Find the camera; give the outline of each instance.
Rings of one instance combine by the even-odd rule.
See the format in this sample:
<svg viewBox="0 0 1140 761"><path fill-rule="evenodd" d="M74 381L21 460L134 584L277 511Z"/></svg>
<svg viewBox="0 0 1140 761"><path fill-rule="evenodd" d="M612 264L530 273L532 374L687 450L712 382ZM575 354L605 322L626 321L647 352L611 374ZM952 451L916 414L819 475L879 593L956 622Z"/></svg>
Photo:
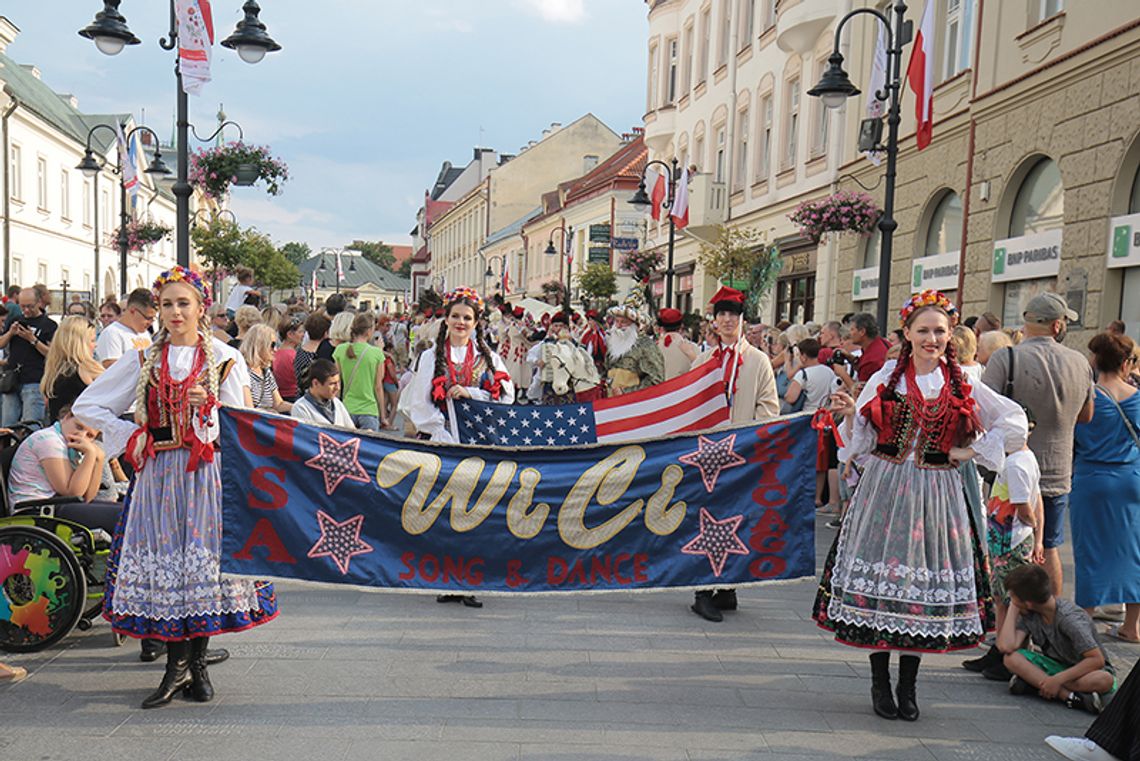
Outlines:
<svg viewBox="0 0 1140 761"><path fill-rule="evenodd" d="M837 364L842 364L850 366L854 364L854 359L840 349L834 349L829 357L823 364L829 367L833 367Z"/></svg>

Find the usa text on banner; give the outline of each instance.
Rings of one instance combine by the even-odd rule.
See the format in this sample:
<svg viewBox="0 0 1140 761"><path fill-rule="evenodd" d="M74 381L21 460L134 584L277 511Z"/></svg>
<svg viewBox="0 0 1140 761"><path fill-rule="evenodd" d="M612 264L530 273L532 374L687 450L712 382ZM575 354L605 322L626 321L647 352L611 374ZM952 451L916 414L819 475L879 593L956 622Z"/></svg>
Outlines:
<svg viewBox="0 0 1140 761"><path fill-rule="evenodd" d="M456 402L455 411L459 440L464 443L500 446L572 446L591 443L615 443L704 430L728 423L730 419L720 363L715 358L674 379L640 391L583 404L517 407L470 401Z"/></svg>
<svg viewBox="0 0 1140 761"><path fill-rule="evenodd" d="M552 458L550 450L449 446L313 426L258 412L223 410L221 425L224 525L222 569L225 574L393 589L504 593L553 593L661 588L710 588L808 576L814 574L814 438L806 416L709 433L624 444L566 448Z"/></svg>

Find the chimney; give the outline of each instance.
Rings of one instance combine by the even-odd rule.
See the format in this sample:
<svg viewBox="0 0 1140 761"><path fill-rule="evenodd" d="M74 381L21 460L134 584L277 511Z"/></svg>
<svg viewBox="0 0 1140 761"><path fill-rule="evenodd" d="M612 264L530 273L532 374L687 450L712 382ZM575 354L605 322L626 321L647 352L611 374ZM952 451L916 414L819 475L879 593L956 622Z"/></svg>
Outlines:
<svg viewBox="0 0 1140 761"><path fill-rule="evenodd" d="M35 79L40 80L41 78L41 73L39 69L34 65L30 64L20 64L20 66L29 72Z"/></svg>
<svg viewBox="0 0 1140 761"><path fill-rule="evenodd" d="M20 30L5 16L0 16L0 53L5 53L8 46L15 40L18 35Z"/></svg>
<svg viewBox="0 0 1140 761"><path fill-rule="evenodd" d="M72 94L58 94L61 100L72 108L78 111L79 102L76 96Z"/></svg>
<svg viewBox="0 0 1140 761"><path fill-rule="evenodd" d="M551 122L550 132L557 132L563 125L559 122Z"/></svg>
<svg viewBox="0 0 1140 761"><path fill-rule="evenodd" d="M551 130L549 129L545 129L542 131L542 135L541 139L546 139L551 134Z"/></svg>

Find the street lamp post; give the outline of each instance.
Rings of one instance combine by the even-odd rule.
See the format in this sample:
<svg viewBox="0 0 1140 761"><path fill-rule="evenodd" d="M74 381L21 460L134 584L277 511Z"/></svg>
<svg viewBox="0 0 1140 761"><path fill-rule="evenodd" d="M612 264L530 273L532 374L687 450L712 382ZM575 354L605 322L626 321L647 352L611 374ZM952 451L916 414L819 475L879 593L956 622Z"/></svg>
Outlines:
<svg viewBox="0 0 1140 761"><path fill-rule="evenodd" d="M106 161L97 159L91 147L92 138L95 132L101 129L109 130L117 137L119 133L108 124L102 123L94 126L87 132L84 156L77 168L86 176L94 179L95 229L95 275L98 282L100 267L99 256L98 199L98 178ZM120 199L120 223L117 243L120 255L120 296L125 296L127 292L128 241L127 228L129 218L126 201L127 193L122 152L120 150L118 159L112 171L119 175ZM132 138L138 132L150 133L155 142L153 159L144 171L154 177L170 175L170 171L162 158L157 134L148 127L139 125L125 134L125 145L129 145Z"/></svg>
<svg viewBox="0 0 1140 761"><path fill-rule="evenodd" d="M850 97L860 94L843 68L843 55L839 52L841 35L844 25L851 19L860 14L871 14L883 24L888 35L887 50L886 80L884 90L873 94L876 99L890 102L887 113L888 133L886 145L880 145L882 128L880 119L865 119L860 131L860 150L872 150L886 152L884 208L878 224L881 235L879 266L879 286L877 304L877 321L881 332L888 325L889 311L893 234L897 227L894 211L901 92L901 63L903 46L912 39L912 23L905 20L906 2L899 0L893 6L895 21L893 26L885 14L871 8L858 8L845 15L836 28L833 52L829 58L829 66L817 84L807 94L821 98L825 108L839 108Z"/></svg>
<svg viewBox="0 0 1140 761"><path fill-rule="evenodd" d="M171 190L176 198L176 258L179 265L189 267L190 220L189 201L193 191L188 179L188 134L189 130L188 97L183 87L181 68L176 60L175 70L177 89L177 178ZM260 61L266 53L280 50L281 46L268 36L265 25L259 20L260 7L255 0L247 0L243 6L244 17L230 36L221 42L222 47L235 49L242 60L252 64ZM93 41L98 49L106 55L116 55L127 45L140 44L140 40L128 29L125 17L118 10L122 0L103 0L104 8L87 27L79 31L80 35ZM170 24L167 36L160 39L158 44L165 50L174 50L178 45L178 31L174 0L170 0Z"/></svg>
<svg viewBox="0 0 1140 761"><path fill-rule="evenodd" d="M665 307L672 308L673 283L674 275L675 225L672 215L667 212L672 207L680 177L678 161L675 156L671 161L671 166L659 160L649 161L646 165L645 170L654 165L658 165L668 172L668 178L666 196L663 202L663 206L669 218L669 231L665 277ZM646 192L645 179L643 170L638 189L628 203L644 210L652 205L652 201Z"/></svg>
<svg viewBox="0 0 1140 761"><path fill-rule="evenodd" d="M499 261L499 271L497 277L501 280L505 266L506 255L494 255L489 257L485 257L486 265L486 269L484 273L484 290L486 293L486 282L488 278L496 277L496 273L490 264L495 261ZM502 291L500 282L500 291ZM503 293L504 298L507 295Z"/></svg>
<svg viewBox="0 0 1140 761"><path fill-rule="evenodd" d="M553 243L554 233L561 233L564 252L563 255L566 260L566 270L563 291L563 311L568 316L571 311L570 284L571 276L571 263L569 247L573 236L573 227L561 226L552 230L547 246L544 252L547 255L558 255ZM560 281L562 281L562 272L561 263L559 263L559 271Z"/></svg>

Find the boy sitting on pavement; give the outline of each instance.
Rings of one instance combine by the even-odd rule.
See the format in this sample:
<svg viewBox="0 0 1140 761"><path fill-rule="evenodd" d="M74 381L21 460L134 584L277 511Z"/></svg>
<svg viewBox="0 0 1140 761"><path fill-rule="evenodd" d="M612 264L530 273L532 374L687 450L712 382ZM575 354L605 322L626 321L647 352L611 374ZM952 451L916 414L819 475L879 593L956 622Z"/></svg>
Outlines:
<svg viewBox="0 0 1140 761"><path fill-rule="evenodd" d="M1058 598L1053 594L1051 580L1042 566L1026 565L1011 571L1004 580L1011 604L997 638L998 647L1004 655L1004 664L1014 676L1010 679L1010 693L1024 695L1036 691L1043 699L1063 701L1068 708L1079 708L1098 715L1103 707L1102 696L1115 690L1115 671L1097 640L1092 619L1072 601ZM1041 652L1030 651L1025 645L1028 638Z"/></svg>

